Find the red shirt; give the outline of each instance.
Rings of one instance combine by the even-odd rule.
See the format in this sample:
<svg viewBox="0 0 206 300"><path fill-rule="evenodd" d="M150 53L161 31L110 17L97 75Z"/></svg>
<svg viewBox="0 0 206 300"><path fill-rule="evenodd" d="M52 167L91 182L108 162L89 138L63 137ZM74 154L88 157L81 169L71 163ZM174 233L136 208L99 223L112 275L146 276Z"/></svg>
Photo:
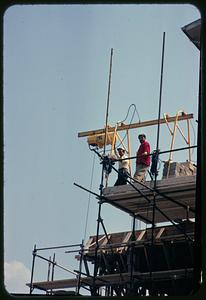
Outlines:
<svg viewBox="0 0 206 300"><path fill-rule="evenodd" d="M142 143L141 143L139 148L137 152L137 158L136 163L139 164L144 164L148 166L150 165L150 157L151 156L147 155L142 156L143 153L146 152L148 153L146 154L150 154L150 145L146 140Z"/></svg>

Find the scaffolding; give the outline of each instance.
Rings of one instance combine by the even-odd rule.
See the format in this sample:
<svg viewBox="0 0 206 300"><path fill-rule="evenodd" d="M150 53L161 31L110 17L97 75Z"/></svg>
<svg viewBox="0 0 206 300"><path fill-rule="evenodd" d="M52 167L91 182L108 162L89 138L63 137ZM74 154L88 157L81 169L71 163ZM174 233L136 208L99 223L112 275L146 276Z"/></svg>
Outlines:
<svg viewBox="0 0 206 300"><path fill-rule="evenodd" d="M148 295L162 294L175 295L178 289L179 282L184 283L184 288L189 290L190 286L188 282L192 281L192 273L194 265L194 261L193 257L194 247L193 241L194 235L194 222L185 222L180 225L191 239L185 240L184 234L179 232L174 226L162 226L155 229L155 244L152 248L150 241L152 229L142 230L110 234L110 245L106 235L100 235L98 241L99 245L98 254L98 275L95 280L95 288L99 295L104 293L105 296L112 296L117 295L122 296L130 294L132 290L134 295L145 295L147 291ZM47 295L61 294L72 293L61 289L77 287L73 295L79 295L80 287L93 292L93 276L89 270L88 262L95 263L95 254L96 236L91 236L84 248L82 244L57 247L43 248L39 249L35 248L33 252L33 262L38 257L48 262L48 276L47 281L35 282L30 283L31 294L35 288L45 291ZM38 254L39 251L63 248L69 247L79 247L79 249L66 251L68 253L77 253L76 258L79 262L79 269L73 271L58 264L55 259L55 254L53 259L48 259ZM74 279L54 280L54 267L62 268L66 271L75 275ZM190 255L181 255L186 252ZM169 281L173 283L171 287ZM52 272L49 278L50 270Z"/></svg>
<svg viewBox="0 0 206 300"><path fill-rule="evenodd" d="M198 147L191 145L189 120L193 118L193 114L187 114L183 111L179 111L176 116L170 117L167 113L161 119L161 102L164 52L165 32L163 38L161 70L158 119L126 125L121 123L113 127L108 125L108 114L111 79L113 48L111 51L105 128L78 133L78 137L87 137L90 148L101 160L102 170L99 190L98 194L76 183L74 185L95 196L98 201L98 210L96 235L90 237L86 245L78 244L79 250L71 250L66 253L78 252L76 258L79 262L79 269L72 271L66 268L66 272L73 272L76 278L60 280L54 280L54 266L64 268L55 262L55 257L47 259L37 254L41 249L34 247L33 254L31 281L28 285L31 293L36 288L52 295L58 293L57 289L77 287L73 295L80 295L80 289L84 288L93 296L123 296L127 295L136 296L150 296L191 295L194 290L194 273L195 263L194 258L195 236L194 232L196 212L196 169L191 160L191 149ZM130 153L130 146L129 129L158 125L156 151L159 155L168 153L167 170L164 180L157 180L157 171L152 181L143 183L135 181L130 175L127 181L127 185L114 187L108 187L108 170L118 173L112 161L106 153L106 145L111 145L111 150L114 151L117 139L125 147L117 131L126 130L127 144ZM132 230L128 232L108 234L101 215L101 211L103 203L108 203L130 215L132 219ZM188 150L188 162L191 173L187 176L171 177L170 175L173 152ZM36 256L48 262L48 277L46 281L34 282L34 267ZM171 135L170 150L159 151L159 133L161 124L166 124ZM174 143L177 129L186 143L186 147L174 149ZM151 226L144 230L135 230L135 223L137 219ZM187 133L186 138L180 127L179 121L187 121ZM156 225L162 222L170 222L167 226ZM103 155L97 150L103 146ZM105 233L100 235L100 225ZM173 121L173 129L168 125ZM137 158L129 156L130 161ZM94 269L88 266L89 261Z"/></svg>
<svg viewBox="0 0 206 300"><path fill-rule="evenodd" d="M95 193L76 183L74 185L95 196L99 204L96 235L91 237L85 246L83 242L79 244L46 248L38 248L34 245L31 278L29 285L31 295L34 289L44 290L48 295L72 293L68 291L63 292L61 288L75 288L73 295L79 295L81 287L85 289L93 296L98 295L114 296L137 295L182 295L190 293L193 281L194 257L194 224L191 220L195 220L196 176L196 167L190 168L189 176L171 176L168 170L165 180L154 180L143 182L136 181L129 176L127 185L110 187L104 187L104 173L109 168L118 173L111 160L105 155L100 154L97 147L93 145L92 151L97 154L101 161L102 169L102 175L100 185L100 194ZM101 207L105 202L131 215L133 222L132 230L121 235L107 233L101 214ZM190 145L189 130L189 124L187 127L188 131L187 147L173 149L176 128L180 131L179 121L187 121L194 116L179 111L175 117L164 116L161 120L162 124L174 122L171 146L169 150L159 151L158 155L169 153L167 164L171 162L171 153L188 149L190 159L190 150L197 147ZM39 251L68 248L78 247L78 249L66 251L66 253L77 253L76 257L79 262L79 270L73 270L64 267L56 262L55 254L47 258L39 255ZM34 282L34 269L36 258L40 258L48 263L48 275L46 281ZM75 276L74 279L54 280L54 268L59 268ZM135 219L150 225L146 230L135 231ZM119 130L128 130L126 124L119 127L114 127L115 133ZM156 226L156 223L169 222L170 226ZM157 124L157 121L146 121L147 126ZM79 137L91 135L91 131L86 133L79 133ZM144 126L144 122L135 125L131 124L133 128ZM99 235L101 225L105 235ZM89 261L93 266L93 273L88 265ZM136 155L127 159L135 159ZM113 132L110 126L107 130ZM193 164L189 159L187 164ZM93 135L98 134L93 130ZM184 255L185 259L181 260Z"/></svg>

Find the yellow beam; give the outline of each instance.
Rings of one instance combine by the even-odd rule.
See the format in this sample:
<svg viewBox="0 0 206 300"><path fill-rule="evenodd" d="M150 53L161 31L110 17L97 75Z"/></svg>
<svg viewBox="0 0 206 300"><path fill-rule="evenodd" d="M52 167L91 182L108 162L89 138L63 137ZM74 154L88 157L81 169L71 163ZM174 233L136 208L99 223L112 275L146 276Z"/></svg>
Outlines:
<svg viewBox="0 0 206 300"><path fill-rule="evenodd" d="M124 130L137 128L151 126L158 124L158 119L156 120L144 121L142 122L130 124L129 125L121 124L121 125L117 127L117 131L121 131ZM78 133L78 137L85 137L94 135L98 134L102 134L105 133L105 129L100 129L96 130L92 130ZM178 117L178 121L191 119L193 118L193 114L182 114L182 115ZM167 117L167 122L173 122L176 120L176 116L174 117ZM108 132L114 132L115 128L116 127L109 127L108 125ZM166 122L165 118L161 118L163 119L160 119L160 124L166 123Z"/></svg>

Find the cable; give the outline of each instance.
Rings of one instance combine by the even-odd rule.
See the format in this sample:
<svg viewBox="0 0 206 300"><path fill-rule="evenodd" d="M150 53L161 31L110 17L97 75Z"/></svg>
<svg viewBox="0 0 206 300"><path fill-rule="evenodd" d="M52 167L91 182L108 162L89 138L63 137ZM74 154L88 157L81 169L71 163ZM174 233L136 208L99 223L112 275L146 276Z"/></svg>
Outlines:
<svg viewBox="0 0 206 300"><path fill-rule="evenodd" d="M83 241L85 241L87 230L88 223L89 211L90 207L91 193L89 193L88 201L87 210L86 217L85 226L84 237ZM94 170L95 156L96 158L95 152L93 156L92 171L90 185L90 190L91 190L93 182Z"/></svg>
<svg viewBox="0 0 206 300"><path fill-rule="evenodd" d="M133 121L135 112L137 113L139 121L139 123L141 122L140 119L140 117L137 109L135 104L131 104L128 109L126 116L124 120L117 122L120 123L124 123L128 117L129 113L130 110L132 106L134 106L134 110L130 121L129 124L129 128L127 129L129 129L132 122ZM122 140L123 141L124 141L126 137L126 132ZM117 149L121 144L120 142L119 145L118 144Z"/></svg>
<svg viewBox="0 0 206 300"><path fill-rule="evenodd" d="M139 120L140 123L140 119L139 114L138 112L135 104L131 104L128 109L127 114L124 120L120 122L123 122L121 123L125 122L125 121L127 118L131 107L134 106L134 110L132 118L132 120L135 112L136 112L138 116Z"/></svg>

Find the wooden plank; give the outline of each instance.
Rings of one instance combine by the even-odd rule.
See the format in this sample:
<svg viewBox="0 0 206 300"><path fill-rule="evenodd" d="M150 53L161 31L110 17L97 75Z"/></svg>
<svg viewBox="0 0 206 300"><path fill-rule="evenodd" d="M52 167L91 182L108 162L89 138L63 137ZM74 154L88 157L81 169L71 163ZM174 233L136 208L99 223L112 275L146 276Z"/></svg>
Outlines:
<svg viewBox="0 0 206 300"><path fill-rule="evenodd" d="M165 227L164 227L160 228L160 229L157 235L156 234L156 239L159 239L164 231L165 231Z"/></svg>
<svg viewBox="0 0 206 300"><path fill-rule="evenodd" d="M105 235L101 237L99 237L98 242L98 243L105 239L106 237L106 235ZM89 244L87 248L89 248L93 246L94 245L96 245L96 241L94 241L94 242Z"/></svg>
<svg viewBox="0 0 206 300"><path fill-rule="evenodd" d="M172 235L179 233L178 229L172 225L167 225L169 226L159 226L154 228L154 230L156 234L158 233L160 229L164 228L165 232L164 233L164 235L170 234L168 235L174 234ZM121 244L125 237L130 233L132 233L132 231L126 231L122 232L117 232L111 233L111 236L112 240L115 240L117 244ZM143 233L152 231L152 228L149 228L145 229L135 230L135 235L138 236L141 234L142 235ZM188 222L190 223L186 223L186 229L192 232L194 232L194 228L195 224L194 222ZM91 236L89 237L93 239L97 236L93 235L95 236ZM114 244L113 245L114 247Z"/></svg>
<svg viewBox="0 0 206 300"><path fill-rule="evenodd" d="M137 239L137 241L143 240L142 239L145 234L146 230L143 230L139 235Z"/></svg>
<svg viewBox="0 0 206 300"><path fill-rule="evenodd" d="M124 185L122 186L105 188L103 191L104 196L112 200L119 199L129 199L134 196L136 197L134 198L141 198L142 196L140 192L142 193L147 196L152 195L153 195L153 186L150 181L145 183L146 187L139 185L141 184L134 185L137 189L136 191L131 185ZM194 175L192 176L187 176L186 175L187 179L186 181L184 177L165 179L157 182L157 191L156 193L159 198L159 193L164 193L168 195L168 196L173 193L183 191L191 191L196 189L196 176ZM141 191L139 192L137 190Z"/></svg>
<svg viewBox="0 0 206 300"><path fill-rule="evenodd" d="M38 288L42 290L59 289L76 287L77 283L77 279L75 278L70 278L72 279L69 279L50 281L34 282L33 285L34 288ZM109 285L110 286L113 284L123 284L129 282L131 274L129 273L124 273L118 274L111 274L99 276L96 277L95 284L97 286L105 286ZM155 279L163 280L168 279L172 279L175 275L179 277L183 276L184 278L185 276L185 269L175 269L177 270L172 270L158 271L152 272L152 278ZM139 272L135 272L134 271L133 276L139 278L140 280L147 279L149 280L151 276L151 272L145 272L143 273ZM87 286L92 285L93 279L94 278L88 277L82 277L81 280L81 286ZM193 268L187 268L187 274L188 276L192 276L193 272ZM29 287L30 287L30 283L25 284Z"/></svg>
<svg viewBox="0 0 206 300"><path fill-rule="evenodd" d="M145 121L128 125L122 124L122 125L117 127L117 131L119 131L137 128L150 126L157 125L159 121L158 119L155 120ZM105 129L98 129L96 130L92 130L78 133L78 137L85 137L94 135L101 134L105 133ZM183 115L178 117L178 121L186 120L191 119L193 118L193 114L183 114ZM176 116L172 117L168 117L167 119L167 122L173 122L176 120ZM108 132L114 132L115 128L116 127L108 127ZM160 119L160 124L162 124L166 123L166 122L165 118L161 118L163 119Z"/></svg>
<svg viewBox="0 0 206 300"><path fill-rule="evenodd" d="M172 220L179 219L186 219L187 216L185 210L181 209L179 209L173 208L175 209L165 210L167 211L162 210L167 217ZM168 219L158 211L156 209L155 214L155 223L168 222ZM152 221L152 216L153 218L152 211L151 209L150 211L140 212L138 212L139 217L145 217L149 220ZM189 218L193 218L195 217L194 213L191 212L188 214Z"/></svg>
<svg viewBox="0 0 206 300"><path fill-rule="evenodd" d="M129 240L132 234L132 232L128 232L122 241L122 243L127 243ZM117 248L117 252L122 252L126 247L127 246L124 246Z"/></svg>
<svg viewBox="0 0 206 300"><path fill-rule="evenodd" d="M186 218L187 212L187 207L191 208L193 212L189 211L189 217L191 218L195 217L194 213L195 209L196 191L196 175L191 175L193 176L188 176L164 179L165 180L159 180L157 184L156 200L156 204L158 208L168 215L169 219L178 218ZM105 188L103 191L104 196L109 199L111 205L118 205L120 209L124 210L127 209L131 212L136 214L136 218L147 218L151 221L150 213L151 213L153 205L154 193L152 189L153 182L145 182L146 187L141 185L137 183L138 189L139 191L135 190L132 186L128 185L121 186L117 187L113 187ZM158 222L168 221L161 213L157 212L156 214ZM185 206L185 207L180 206L179 203ZM175 203L173 200L178 201ZM148 190L147 186L150 188ZM170 197L171 199L166 198ZM145 195L147 198L146 200Z"/></svg>

